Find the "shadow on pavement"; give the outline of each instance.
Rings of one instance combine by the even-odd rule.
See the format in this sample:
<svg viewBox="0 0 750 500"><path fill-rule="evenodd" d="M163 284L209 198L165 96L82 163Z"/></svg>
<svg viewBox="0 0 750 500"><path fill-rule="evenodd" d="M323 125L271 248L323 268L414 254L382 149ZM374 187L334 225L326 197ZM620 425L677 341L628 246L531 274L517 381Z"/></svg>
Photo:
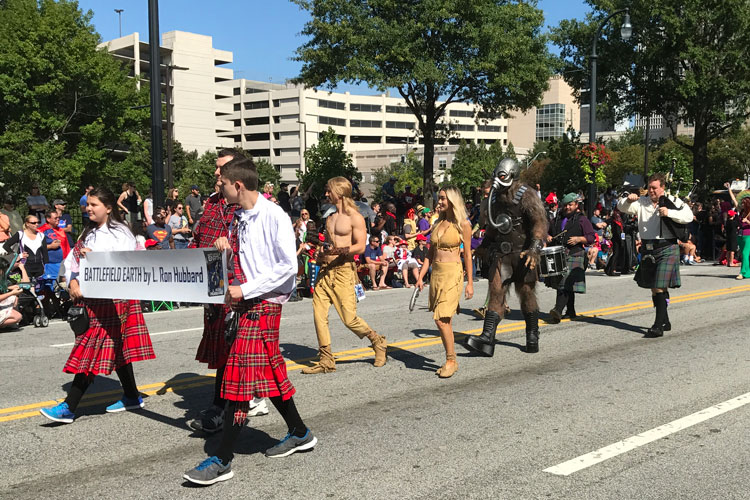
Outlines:
<svg viewBox="0 0 750 500"><path fill-rule="evenodd" d="M442 364L437 364L434 360L425 357L413 351L405 350L395 346L388 346L388 357L393 360L403 363L406 368L427 371L436 371Z"/></svg>
<svg viewBox="0 0 750 500"><path fill-rule="evenodd" d="M308 346L291 343L280 343L279 347L282 355L286 359L291 359L293 360L317 357L318 353L317 349ZM312 338L313 342L317 342L317 337L313 336Z"/></svg>
<svg viewBox="0 0 750 500"><path fill-rule="evenodd" d="M156 395L163 395L170 391L181 398L181 399L174 403L175 407L185 410L185 416L179 420L182 428L187 428L184 423L190 418L194 418L200 410L210 407L212 403L215 377L208 376L190 372L177 374L165 382L164 386L157 391Z"/></svg>
<svg viewBox="0 0 750 500"><path fill-rule="evenodd" d="M575 322L586 323L596 325L609 327L621 330L629 331L645 335L647 331L647 328L640 327L612 319L606 319L598 317L578 315L574 321Z"/></svg>

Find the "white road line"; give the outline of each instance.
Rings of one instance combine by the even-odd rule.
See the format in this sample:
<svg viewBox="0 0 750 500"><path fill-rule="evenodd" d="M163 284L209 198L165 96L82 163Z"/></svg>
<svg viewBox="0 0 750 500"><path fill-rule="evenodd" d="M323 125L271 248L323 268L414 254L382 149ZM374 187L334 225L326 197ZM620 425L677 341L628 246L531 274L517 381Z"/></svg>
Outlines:
<svg viewBox="0 0 750 500"><path fill-rule="evenodd" d="M192 328L176 330L162 332L150 333L150 337L156 336L177 333L194 331L203 330L203 327L199 327L197 328ZM74 343L65 343L63 344L55 344L49 346L51 347L70 347L74 345Z"/></svg>
<svg viewBox="0 0 750 500"><path fill-rule="evenodd" d="M750 392L710 407L674 421L639 434L560 464L543 470L545 472L562 476L567 476L574 473L654 441L702 422L750 403Z"/></svg>

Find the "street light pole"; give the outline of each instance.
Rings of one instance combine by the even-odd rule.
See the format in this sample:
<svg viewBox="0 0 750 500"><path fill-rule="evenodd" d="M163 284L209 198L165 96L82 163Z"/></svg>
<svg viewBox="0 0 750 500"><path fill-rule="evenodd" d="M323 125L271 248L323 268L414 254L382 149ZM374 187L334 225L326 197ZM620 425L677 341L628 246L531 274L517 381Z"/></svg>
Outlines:
<svg viewBox="0 0 750 500"><path fill-rule="evenodd" d="M165 194L164 190L162 124L161 89L161 78L160 73L161 63L158 13L158 0L149 0L149 31L150 65L150 91L152 170L152 190L154 207L163 207Z"/></svg>
<svg viewBox="0 0 750 500"><path fill-rule="evenodd" d="M545 151L540 151L542 152L538 152L531 160L527 160L526 164L526 168L527 168L531 165L530 164L534 162L538 156L548 153Z"/></svg>
<svg viewBox="0 0 750 500"><path fill-rule="evenodd" d="M125 9L114 9L114 11L118 14L119 28L119 37L122 37L122 30L121 15L124 10Z"/></svg>
<svg viewBox="0 0 750 500"><path fill-rule="evenodd" d="M621 38L626 41L632 36L632 27L630 23L629 9L625 8L614 12L602 21L597 30L592 43L592 48L590 56L591 67L590 82L589 127L589 143L596 144L596 85L597 55L596 48L598 40L605 25L615 16L625 12L625 17L621 29ZM594 202L596 195L596 190L595 179L592 178L588 188L587 201L586 205L588 218L593 217Z"/></svg>

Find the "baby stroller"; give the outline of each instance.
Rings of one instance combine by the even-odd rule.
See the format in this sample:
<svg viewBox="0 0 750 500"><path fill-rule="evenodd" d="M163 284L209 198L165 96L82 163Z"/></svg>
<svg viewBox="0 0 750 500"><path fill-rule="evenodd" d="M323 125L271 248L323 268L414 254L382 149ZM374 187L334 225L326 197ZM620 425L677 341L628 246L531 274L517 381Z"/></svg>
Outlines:
<svg viewBox="0 0 750 500"><path fill-rule="evenodd" d="M41 327L46 328L49 324L49 318L46 313L41 298L38 293L39 289L39 278L31 278L30 282L20 282L14 269L19 258L19 254L14 254L8 267L2 275L0 289L7 290L9 283L15 283L23 291L18 297L18 302L17 309L22 315L21 325L32 324L36 327Z"/></svg>

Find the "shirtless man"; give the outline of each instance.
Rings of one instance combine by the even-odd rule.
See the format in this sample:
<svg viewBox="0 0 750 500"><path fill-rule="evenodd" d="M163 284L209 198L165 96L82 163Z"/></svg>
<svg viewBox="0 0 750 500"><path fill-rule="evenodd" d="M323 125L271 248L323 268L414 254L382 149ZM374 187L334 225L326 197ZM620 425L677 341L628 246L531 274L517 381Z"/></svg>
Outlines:
<svg viewBox="0 0 750 500"><path fill-rule="evenodd" d="M375 352L374 367L382 367L386 362L386 338L375 333L368 324L356 314L356 299L354 287L356 283L356 265L353 259L355 255L362 254L366 245L366 227L364 219L359 213L352 199L352 184L343 177L336 177L329 180L326 186L326 194L331 204L336 206L337 211L326 219L326 242L320 248L317 261L321 266L313 297L313 309L314 321L319 344L319 361L312 366L303 369L301 373L308 374L327 373L335 371L335 363L332 351L328 318L330 306L334 306L343 323L360 338L368 337Z"/></svg>

